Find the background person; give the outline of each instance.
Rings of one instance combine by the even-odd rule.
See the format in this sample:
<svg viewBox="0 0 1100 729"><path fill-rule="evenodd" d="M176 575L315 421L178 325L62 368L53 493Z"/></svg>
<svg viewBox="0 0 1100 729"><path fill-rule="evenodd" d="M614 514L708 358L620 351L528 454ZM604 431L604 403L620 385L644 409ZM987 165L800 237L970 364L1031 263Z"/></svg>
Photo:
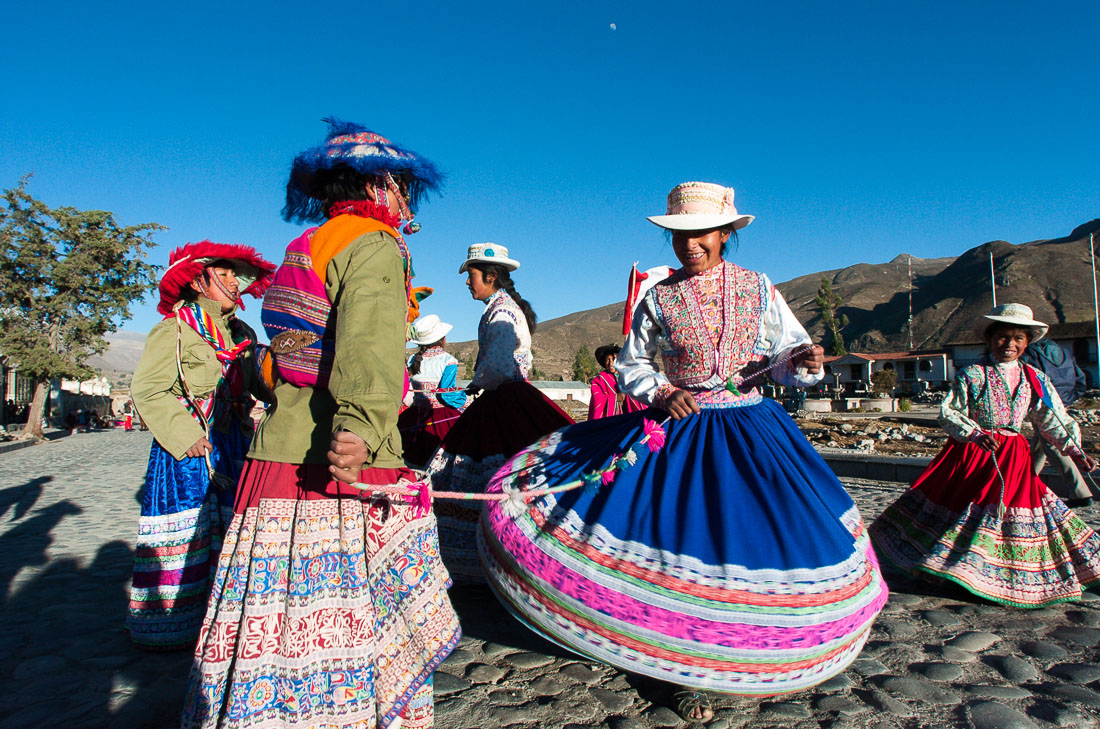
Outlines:
<svg viewBox="0 0 1100 729"><path fill-rule="evenodd" d="M452 325L441 321L437 315L429 314L418 318L412 325L410 341L418 345L418 351L410 357L407 366L412 387L406 398L409 407L402 412L398 420L406 462L415 467L424 468L443 439L460 416L468 398L466 392L457 386L458 359L445 351L447 333L452 329Z"/></svg>
<svg viewBox="0 0 1100 729"><path fill-rule="evenodd" d="M474 375L467 391L471 394L480 393L443 440L428 468L434 490L482 493L494 472L512 455L544 435L573 421L566 413L527 381L532 366L531 335L537 323L533 308L517 291L510 275L521 263L509 257L508 248L492 243L471 245L458 273L467 273L467 286L473 298L486 304L478 326L478 351ZM457 583L482 583L485 579L477 553L476 527L482 509L477 502L438 500L434 503L440 526L440 548L448 570Z"/></svg>
<svg viewBox="0 0 1100 729"><path fill-rule="evenodd" d="M1078 399L1086 390L1086 377L1071 354L1050 339L1044 338L1029 345L1020 360L1046 375L1062 400L1062 404L1068 406ZM1085 507L1092 504L1092 493L1087 482L1072 460L1060 452L1038 433L1034 431L1029 441L1033 462L1033 472L1039 476L1048 460L1054 468L1054 475L1044 480L1045 484L1069 506L1073 508Z"/></svg>

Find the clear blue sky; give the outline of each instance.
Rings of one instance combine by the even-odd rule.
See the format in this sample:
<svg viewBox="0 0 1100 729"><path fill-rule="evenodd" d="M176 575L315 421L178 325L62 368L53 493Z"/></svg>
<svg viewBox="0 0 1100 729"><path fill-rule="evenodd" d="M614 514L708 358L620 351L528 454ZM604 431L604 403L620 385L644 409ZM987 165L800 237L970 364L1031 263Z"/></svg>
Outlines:
<svg viewBox="0 0 1100 729"><path fill-rule="evenodd" d="M490 240L508 246L523 265L514 280L543 320L622 299L631 262L643 267L675 262L667 242L643 216L663 212L665 194L677 182L696 178L734 186L739 210L756 215L732 260L782 281L819 270L886 261L903 252L926 258L952 255L993 238L1017 243L1058 236L1100 214L1100 57L1094 44L1100 9L1096 2L769 2L339 3L254 3L71 3L5 3L0 13L5 88L0 112L0 188L33 171L30 192L50 204L112 210L124 225L152 221L167 225L152 259L163 264L171 247L202 238L254 245L276 262L298 229L279 219L286 176L293 154L323 138L322 115L356 120L432 158L449 174L445 194L421 206L422 232L410 238L419 284L437 288L424 307L456 325L451 340L474 338L481 305L470 300L457 270L468 244ZM126 329L148 330L157 320L152 300L137 307ZM258 304L244 318L258 326Z"/></svg>

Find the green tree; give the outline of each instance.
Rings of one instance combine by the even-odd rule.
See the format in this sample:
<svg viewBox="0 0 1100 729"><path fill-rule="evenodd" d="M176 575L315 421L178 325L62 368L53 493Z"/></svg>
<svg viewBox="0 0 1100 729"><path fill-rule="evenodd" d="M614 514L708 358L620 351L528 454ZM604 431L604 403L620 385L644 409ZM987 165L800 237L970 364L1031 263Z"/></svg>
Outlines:
<svg viewBox="0 0 1100 729"><path fill-rule="evenodd" d="M572 376L574 380L588 383L601 369L594 357L588 349L582 345L578 350L575 356L572 371Z"/></svg>
<svg viewBox="0 0 1100 729"><path fill-rule="evenodd" d="M874 393L889 397L897 381L897 375L895 370L885 368L874 372L871 376L872 390Z"/></svg>
<svg viewBox="0 0 1100 729"><path fill-rule="evenodd" d="M151 234L165 227L154 223L120 227L109 211L80 211L68 206L51 208L27 194L28 174L14 188L3 191L0 212L0 351L18 363L19 371L35 380L35 389L24 437L43 438L42 419L51 378L87 378L94 373L85 363L90 354L103 352L107 345L105 335L117 329L118 323L130 317L130 307L156 285L156 267L144 262L147 248L152 247Z"/></svg>
<svg viewBox="0 0 1100 729"><path fill-rule="evenodd" d="M843 302L842 297L832 289L831 283L826 277L822 277L820 287L815 298L815 302L821 310L821 317L827 331L831 336L831 342L825 349L828 354L836 356L848 354L841 331L849 322L847 315L837 313Z"/></svg>
<svg viewBox="0 0 1100 729"><path fill-rule="evenodd" d="M464 379L473 379L475 368L475 358L473 353L471 352L466 358L463 363L464 367Z"/></svg>

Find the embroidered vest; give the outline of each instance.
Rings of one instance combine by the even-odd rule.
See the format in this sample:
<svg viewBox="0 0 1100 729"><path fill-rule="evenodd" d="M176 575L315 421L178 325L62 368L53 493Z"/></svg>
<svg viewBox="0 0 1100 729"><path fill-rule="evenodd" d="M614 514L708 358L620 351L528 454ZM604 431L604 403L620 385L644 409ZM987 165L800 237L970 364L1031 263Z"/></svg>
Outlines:
<svg viewBox="0 0 1100 729"><path fill-rule="evenodd" d="M398 240L399 235L390 227L374 219L342 214L319 227L307 230L288 245L283 263L275 273L273 281L264 298L261 319L270 340L269 355L271 384L280 379L299 387L311 386L326 387L331 373L335 350L335 334L336 314L325 288L326 269L330 261L359 236L376 231L386 232ZM406 262L405 269L409 272L408 256L398 248Z"/></svg>
<svg viewBox="0 0 1100 729"><path fill-rule="evenodd" d="M965 367L961 374L966 383L967 389L968 417L984 429L1005 429L1019 431L1031 405L1033 389L1025 372L1021 371L1021 380L1017 389L1011 394L1004 379L995 366L975 364Z"/></svg>
<svg viewBox="0 0 1100 729"><path fill-rule="evenodd" d="M718 374L724 381L751 363L764 359L757 351L762 316L769 300L766 279L760 274L726 262L720 280L722 286L721 315L723 324L717 345L713 341L706 325L706 317L689 277L679 272L654 287L652 293L655 311L663 332L661 352L665 372L673 384L686 388L699 387Z"/></svg>

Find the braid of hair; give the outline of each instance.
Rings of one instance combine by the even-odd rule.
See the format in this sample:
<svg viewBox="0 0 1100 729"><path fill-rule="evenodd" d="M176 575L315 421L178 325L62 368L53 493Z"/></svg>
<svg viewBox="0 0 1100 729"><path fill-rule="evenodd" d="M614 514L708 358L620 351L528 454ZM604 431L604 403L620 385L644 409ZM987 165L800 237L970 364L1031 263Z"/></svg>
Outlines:
<svg viewBox="0 0 1100 729"><path fill-rule="evenodd" d="M408 367L408 372L411 377L419 374L422 363L423 356L425 351L429 345L420 345L418 350L411 360Z"/></svg>
<svg viewBox="0 0 1100 729"><path fill-rule="evenodd" d="M520 308L524 315L527 321L530 333L534 334L537 324L537 317L532 307L528 301L518 294L508 271L502 267L501 266L496 279L499 286L504 289Z"/></svg>

